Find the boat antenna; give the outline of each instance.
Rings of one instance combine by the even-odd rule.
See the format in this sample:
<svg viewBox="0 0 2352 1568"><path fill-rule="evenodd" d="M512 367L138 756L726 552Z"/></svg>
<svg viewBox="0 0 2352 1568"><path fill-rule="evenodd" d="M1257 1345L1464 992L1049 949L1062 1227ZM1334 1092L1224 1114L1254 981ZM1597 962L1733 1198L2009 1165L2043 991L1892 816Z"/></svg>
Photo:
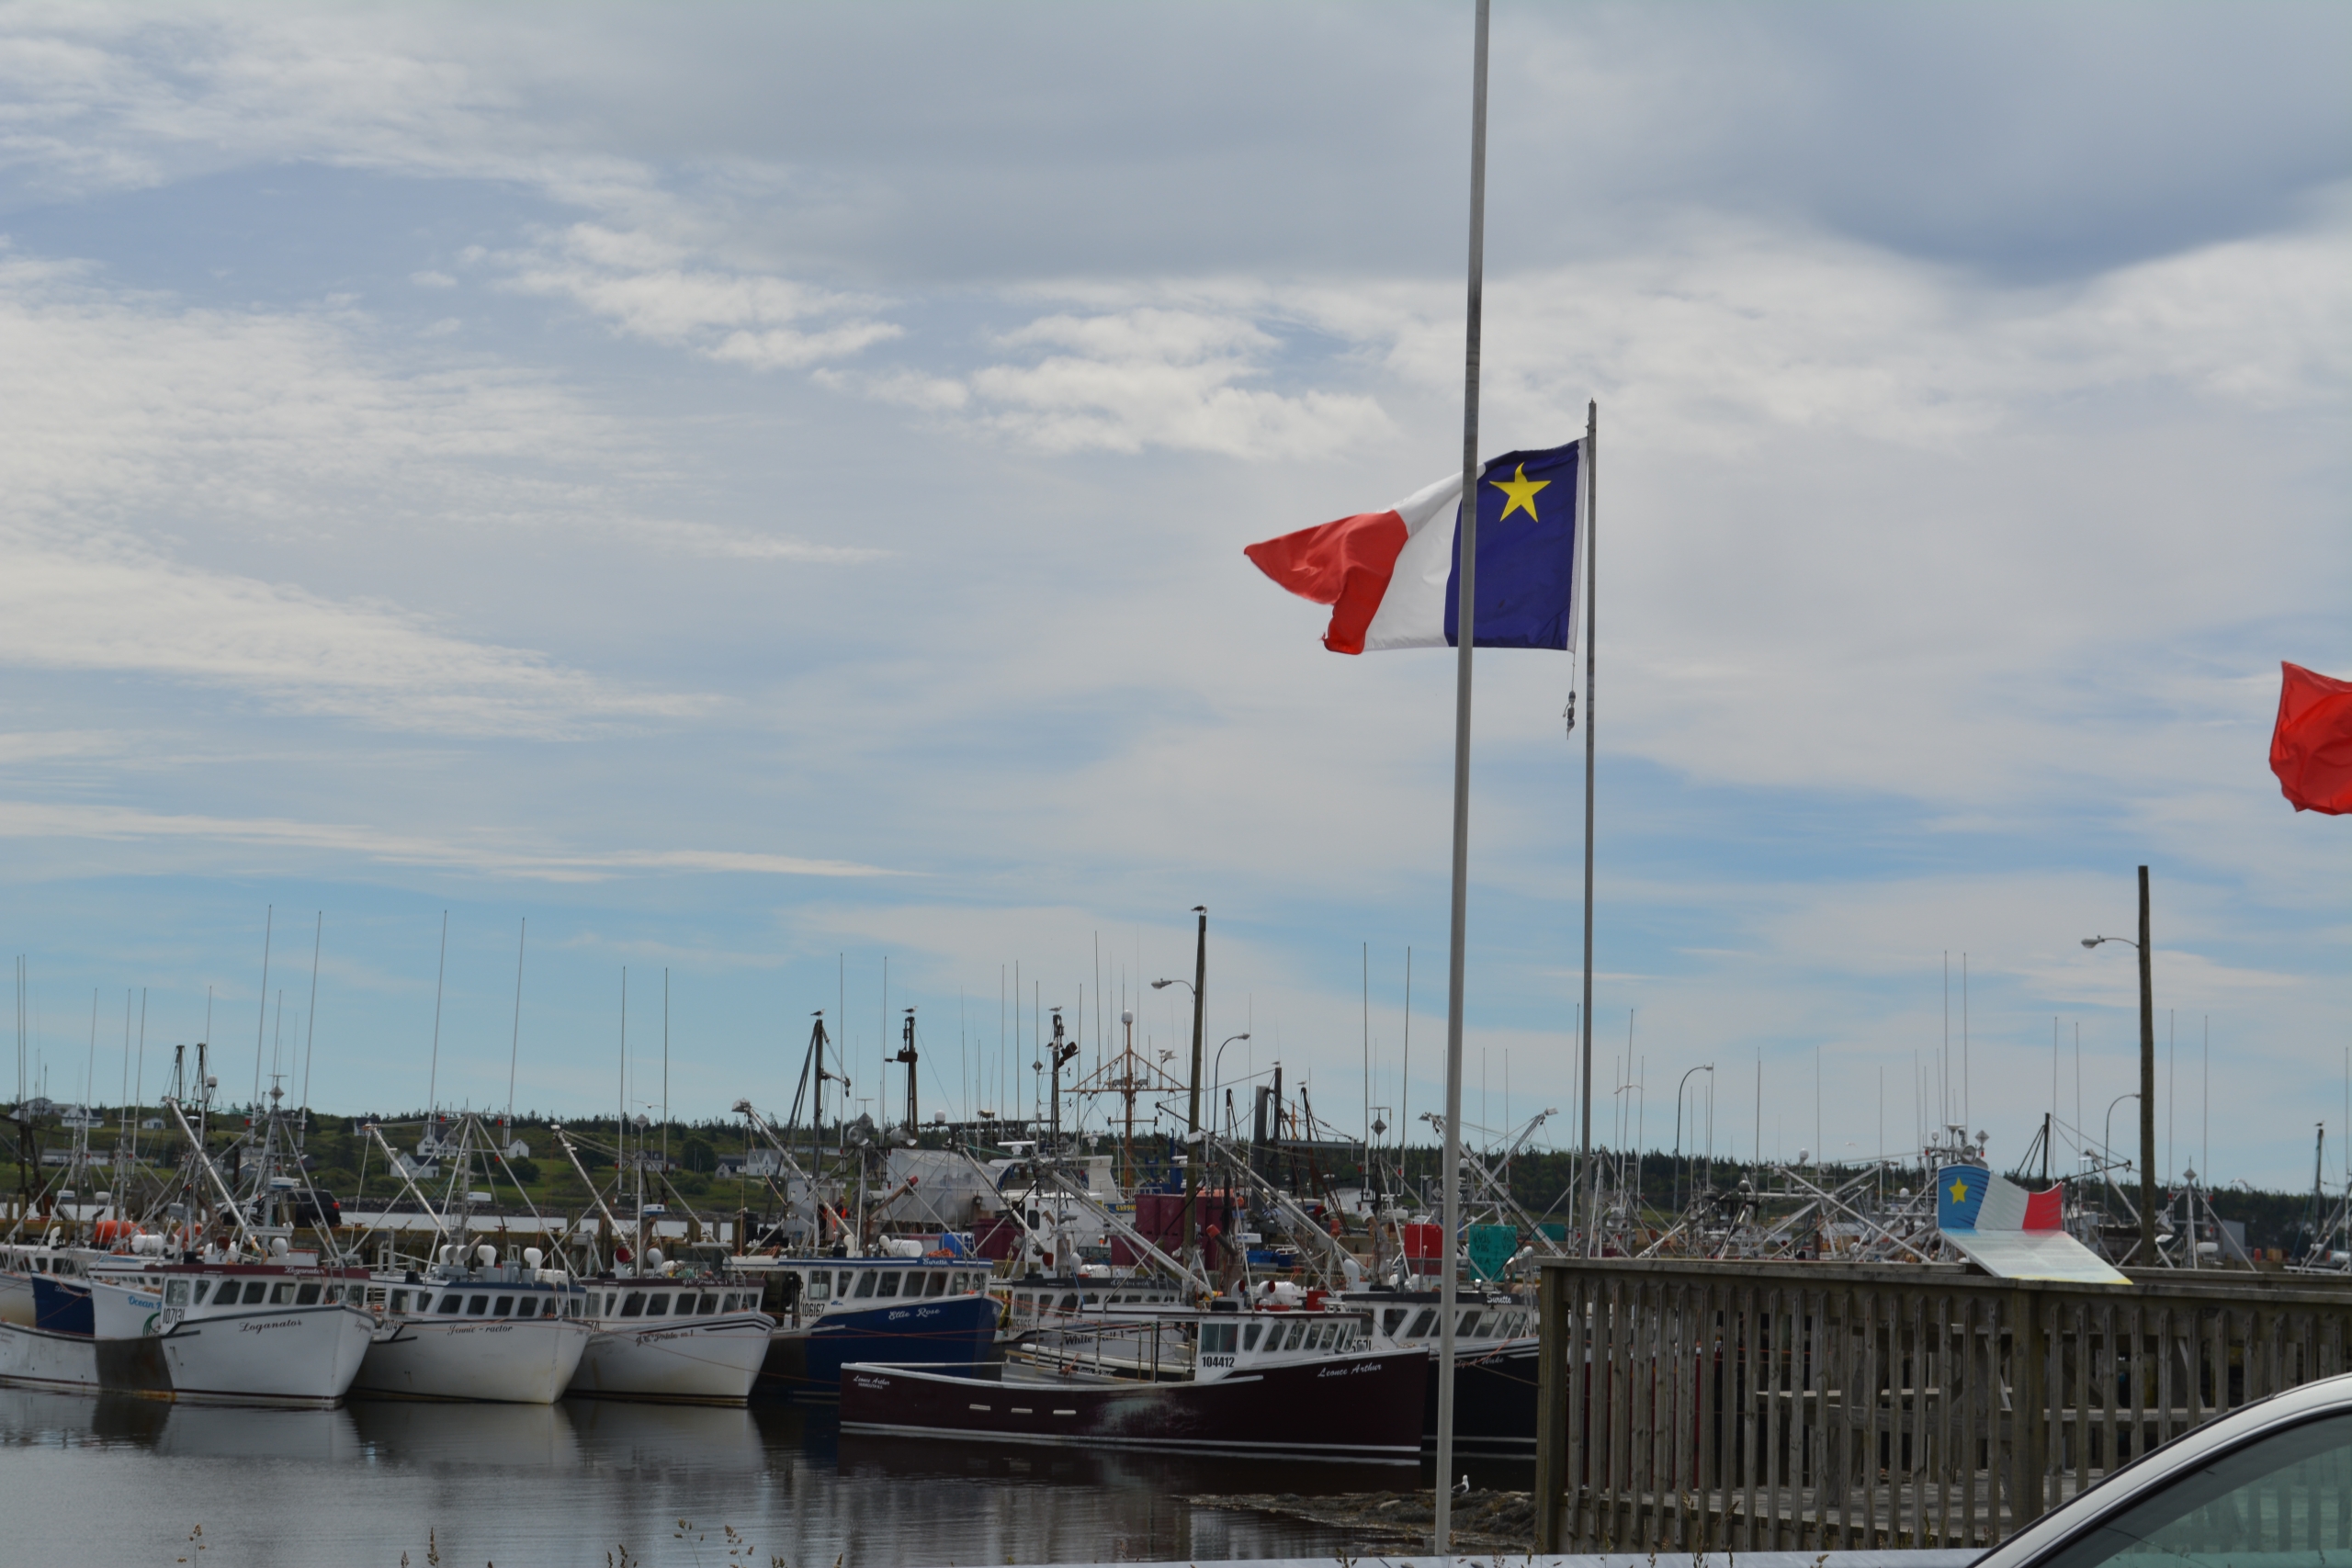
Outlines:
<svg viewBox="0 0 2352 1568"><path fill-rule="evenodd" d="M443 987L446 977L446 956L448 913L445 908L443 931L441 937L439 964L436 971L436 994L428 1083L428 1096L425 1112L428 1134L433 1129L437 1100L437 1049L442 1010Z"/></svg>

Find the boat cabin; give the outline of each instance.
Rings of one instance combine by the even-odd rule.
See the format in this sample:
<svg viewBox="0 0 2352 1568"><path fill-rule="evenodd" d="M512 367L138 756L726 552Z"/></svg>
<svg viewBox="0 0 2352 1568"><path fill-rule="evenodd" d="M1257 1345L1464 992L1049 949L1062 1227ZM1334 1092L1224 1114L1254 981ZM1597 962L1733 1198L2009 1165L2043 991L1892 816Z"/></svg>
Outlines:
<svg viewBox="0 0 2352 1568"><path fill-rule="evenodd" d="M1442 1302L1439 1292L1394 1292L1382 1291L1348 1292L1344 1298L1349 1306L1370 1311L1376 1337L1383 1342L1402 1347L1435 1346L1441 1337ZM1455 1333L1456 1342L1498 1342L1529 1337L1537 1333L1533 1304L1499 1292L1479 1293L1465 1292L1457 1294Z"/></svg>
<svg viewBox="0 0 2352 1568"><path fill-rule="evenodd" d="M737 1266L761 1280L758 1304L780 1322L795 1322L920 1300L933 1300L976 1293L985 1289L990 1277L987 1267L966 1259L851 1258L744 1259Z"/></svg>

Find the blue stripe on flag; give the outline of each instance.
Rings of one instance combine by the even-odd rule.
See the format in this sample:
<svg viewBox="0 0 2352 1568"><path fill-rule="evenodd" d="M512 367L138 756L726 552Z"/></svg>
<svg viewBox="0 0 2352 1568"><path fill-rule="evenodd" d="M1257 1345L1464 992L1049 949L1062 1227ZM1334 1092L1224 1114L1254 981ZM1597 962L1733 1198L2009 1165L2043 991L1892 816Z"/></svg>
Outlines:
<svg viewBox="0 0 2352 1568"><path fill-rule="evenodd" d="M1475 639L1476 647L1567 649L1573 623L1580 442L1556 448L1511 452L1485 465L1478 487L1478 543ZM1448 646L1458 646L1460 537L1458 507L1453 566L1447 586L1444 631Z"/></svg>

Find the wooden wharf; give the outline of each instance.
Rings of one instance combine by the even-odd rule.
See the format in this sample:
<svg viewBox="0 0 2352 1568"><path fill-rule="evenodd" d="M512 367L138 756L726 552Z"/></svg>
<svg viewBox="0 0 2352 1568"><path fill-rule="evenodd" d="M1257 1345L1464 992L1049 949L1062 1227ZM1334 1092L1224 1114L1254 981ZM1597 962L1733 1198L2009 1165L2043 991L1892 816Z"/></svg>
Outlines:
<svg viewBox="0 0 2352 1568"><path fill-rule="evenodd" d="M1536 1517L1538 1552L1829 1551L1986 1548L2170 1438L2272 1393L2352 1370L2352 1289L2327 1281L2208 1273L2161 1274L2125 1287L1997 1280L1958 1267L1611 1259L1545 1260L1541 1267Z"/></svg>

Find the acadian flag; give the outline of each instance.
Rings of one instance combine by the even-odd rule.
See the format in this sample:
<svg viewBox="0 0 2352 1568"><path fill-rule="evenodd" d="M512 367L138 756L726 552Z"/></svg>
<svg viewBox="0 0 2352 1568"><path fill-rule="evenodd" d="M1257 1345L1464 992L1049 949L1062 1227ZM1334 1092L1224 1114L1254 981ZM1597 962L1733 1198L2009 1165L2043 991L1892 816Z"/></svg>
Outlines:
<svg viewBox="0 0 2352 1568"><path fill-rule="evenodd" d="M2066 1280L2070 1282L2127 1284L2132 1281L2063 1229L2063 1188L2056 1187L2032 1193L1982 1168L1962 1164L1942 1167L1937 1177L1938 1227L1941 1236L1979 1267L1996 1278Z"/></svg>
<svg viewBox="0 0 2352 1568"><path fill-rule="evenodd" d="M1247 547L1244 554L1276 583L1303 597L1333 607L1323 645L1335 653L1455 645L1458 640L1460 475L1457 471L1379 512L1356 514ZM1574 647L1577 526L1582 502L1580 441L1555 448L1510 453L1485 465L1479 479L1474 646L1568 650Z"/></svg>

